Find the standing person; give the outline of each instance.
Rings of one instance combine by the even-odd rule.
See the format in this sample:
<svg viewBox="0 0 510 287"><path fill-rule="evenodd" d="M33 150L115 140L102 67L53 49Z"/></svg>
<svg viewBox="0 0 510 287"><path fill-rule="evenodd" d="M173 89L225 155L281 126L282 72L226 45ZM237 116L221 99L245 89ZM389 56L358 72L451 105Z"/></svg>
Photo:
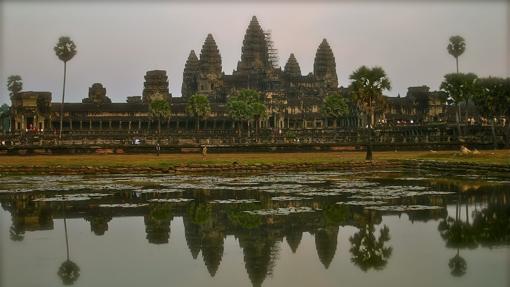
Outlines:
<svg viewBox="0 0 510 287"><path fill-rule="evenodd" d="M202 148L202 159L205 160L207 155L207 147L205 144Z"/></svg>
<svg viewBox="0 0 510 287"><path fill-rule="evenodd" d="M161 155L160 154L160 148L161 150L160 145L159 143L156 144L156 148L157 156Z"/></svg>

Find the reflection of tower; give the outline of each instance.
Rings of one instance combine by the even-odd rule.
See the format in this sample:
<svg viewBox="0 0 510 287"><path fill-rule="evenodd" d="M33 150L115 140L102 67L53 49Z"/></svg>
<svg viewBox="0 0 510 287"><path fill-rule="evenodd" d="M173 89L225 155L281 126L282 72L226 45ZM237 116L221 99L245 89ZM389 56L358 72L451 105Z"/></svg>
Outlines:
<svg viewBox="0 0 510 287"><path fill-rule="evenodd" d="M319 229L315 234L315 241L317 253L320 260L326 269L328 268L332 261L336 252L339 227L337 226L329 226Z"/></svg>
<svg viewBox="0 0 510 287"><path fill-rule="evenodd" d="M100 236L105 234L104 233L108 230L108 222L112 220L112 216L103 212L101 212L101 208L100 210L94 211L91 215L85 216L85 219L90 222L91 227L91 231L96 235Z"/></svg>
<svg viewBox="0 0 510 287"><path fill-rule="evenodd" d="M187 245L192 255L193 259L196 259L201 249L201 237L200 226L192 223L191 218L190 220L189 216L184 216L183 218L183 222L185 230L185 237Z"/></svg>
<svg viewBox="0 0 510 287"><path fill-rule="evenodd" d="M271 275L277 260L279 252L279 245L276 240L273 239L266 235L256 234L242 234L239 238L239 242L244 254L245 267L253 286L261 286L267 275Z"/></svg>
<svg viewBox="0 0 510 287"><path fill-rule="evenodd" d="M37 202L33 201L34 197L33 195L23 194L16 194L13 198L11 213L12 224L9 231L11 240L15 241L19 241L23 240L25 231L44 230L51 230L54 226L52 213L50 208Z"/></svg>
<svg viewBox="0 0 510 287"><path fill-rule="evenodd" d="M293 253L296 253L302 239L302 231L301 231L297 229L293 228L289 230L288 230L286 234L286 239L287 243L291 249Z"/></svg>
<svg viewBox="0 0 510 287"><path fill-rule="evenodd" d="M151 206L148 214L144 216L144 220L146 227L147 238L149 243L158 244L163 244L169 242L170 234L170 224L173 217L171 210L169 206L161 205L155 205Z"/></svg>
<svg viewBox="0 0 510 287"><path fill-rule="evenodd" d="M218 230L209 230L204 233L202 239L202 254L204 262L207 268L210 275L214 277L218 269L222 259L224 248L224 238L223 233Z"/></svg>

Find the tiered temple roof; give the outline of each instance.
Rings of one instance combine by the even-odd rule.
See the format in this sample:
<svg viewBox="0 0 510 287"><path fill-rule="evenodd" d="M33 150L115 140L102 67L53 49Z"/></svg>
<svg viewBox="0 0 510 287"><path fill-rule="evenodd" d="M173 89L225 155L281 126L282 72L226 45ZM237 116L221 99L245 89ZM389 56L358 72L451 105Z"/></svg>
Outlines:
<svg viewBox="0 0 510 287"><path fill-rule="evenodd" d="M208 34L206 39L204 43L200 54L199 67L201 73L205 75L209 75L213 74L216 75L220 75L222 71L222 67L221 56L219 50L215 41L212 34Z"/></svg>
<svg viewBox="0 0 510 287"><path fill-rule="evenodd" d="M168 78L165 70L153 70L147 72L144 78L145 78L143 93L143 103L147 103L151 101L153 96L157 94L161 95L166 98L170 98Z"/></svg>
<svg viewBox="0 0 510 287"><path fill-rule="evenodd" d="M181 90L182 97L187 98L194 94L198 88L197 77L199 70L199 60L194 51L192 49L185 64L185 67L183 73L183 81L182 85Z"/></svg>
<svg viewBox="0 0 510 287"><path fill-rule="evenodd" d="M241 56L241 60L242 61L238 62L237 71L239 73L247 73L255 70L256 71L265 70L271 68L271 64L269 60L268 49L264 32L261 27L256 17L253 16L249 25L246 32L243 42L242 52Z"/></svg>
<svg viewBox="0 0 510 287"><path fill-rule="evenodd" d="M326 39L323 39L317 50L314 62L314 74L316 78L320 80L324 80L328 86L338 87L338 80L336 70L336 64L332 49Z"/></svg>
<svg viewBox="0 0 510 287"><path fill-rule="evenodd" d="M301 76L301 70L298 62L293 53L291 53L287 62L284 68L284 71L288 76L293 77L297 77Z"/></svg>

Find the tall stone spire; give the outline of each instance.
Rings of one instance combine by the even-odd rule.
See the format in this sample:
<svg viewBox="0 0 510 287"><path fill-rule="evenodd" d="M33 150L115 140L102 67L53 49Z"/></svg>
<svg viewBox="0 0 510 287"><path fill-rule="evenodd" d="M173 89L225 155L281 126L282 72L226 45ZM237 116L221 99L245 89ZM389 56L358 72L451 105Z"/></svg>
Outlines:
<svg viewBox="0 0 510 287"><path fill-rule="evenodd" d="M338 80L336 70L336 64L334 55L330 46L326 39L323 39L317 50L314 62L314 74L316 78L320 80L324 80L328 87L338 87Z"/></svg>
<svg viewBox="0 0 510 287"><path fill-rule="evenodd" d="M284 72L288 75L292 77L296 77L301 76L301 72L299 64L293 53L291 53L289 58L284 68Z"/></svg>
<svg viewBox="0 0 510 287"><path fill-rule="evenodd" d="M219 50L215 41L212 34L208 34L202 48L200 55L199 66L200 72L204 75L220 75L222 71L222 67L221 56Z"/></svg>
<svg viewBox="0 0 510 287"><path fill-rule="evenodd" d="M185 64L183 75L183 80L181 88L181 93L182 97L188 97L192 95L197 91L198 87L198 82L197 82L199 71L199 61L193 49L191 51Z"/></svg>
<svg viewBox="0 0 510 287"><path fill-rule="evenodd" d="M268 48L265 35L256 17L254 15L246 31L243 43L241 58L241 60L238 64L237 71L242 73L243 72L247 72L251 70L264 70L270 68L271 64L269 60Z"/></svg>

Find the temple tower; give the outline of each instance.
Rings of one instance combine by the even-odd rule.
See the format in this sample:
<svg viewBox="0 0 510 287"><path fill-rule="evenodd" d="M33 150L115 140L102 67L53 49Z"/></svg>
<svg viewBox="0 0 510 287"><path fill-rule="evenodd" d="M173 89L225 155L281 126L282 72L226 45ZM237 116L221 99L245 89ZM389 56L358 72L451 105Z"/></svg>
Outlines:
<svg viewBox="0 0 510 287"><path fill-rule="evenodd" d="M245 74L254 71L264 71L273 67L272 66L269 57L265 33L262 29L256 17L253 16L244 36L241 58L241 62L238 61L237 72Z"/></svg>
<svg viewBox="0 0 510 287"><path fill-rule="evenodd" d="M204 43L200 54L199 67L199 72L198 89L199 93L204 94L209 96L213 94L216 89L222 86L222 69L221 56L219 50L215 41L212 34L208 34Z"/></svg>
<svg viewBox="0 0 510 287"><path fill-rule="evenodd" d="M155 97L159 97L164 96L162 97L169 100L171 96L169 92L169 85L167 76L166 71L162 70L153 70L151 71L147 71L145 77L144 87L142 97L143 95L143 103L150 103Z"/></svg>
<svg viewBox="0 0 510 287"><path fill-rule="evenodd" d="M314 75L318 80L323 81L326 88L338 88L338 79L336 71L336 64L334 55L330 46L326 39L323 39L317 50L316 55L314 61Z"/></svg>
<svg viewBox="0 0 510 287"><path fill-rule="evenodd" d="M186 98L192 95L197 92L198 88L199 68L199 62L198 58L192 49L185 64L183 75L183 80L181 89L181 93L182 97Z"/></svg>
<svg viewBox="0 0 510 287"><path fill-rule="evenodd" d="M284 73L290 77L297 77L301 76L301 72L299 64L293 53L291 53L287 62L284 68Z"/></svg>

